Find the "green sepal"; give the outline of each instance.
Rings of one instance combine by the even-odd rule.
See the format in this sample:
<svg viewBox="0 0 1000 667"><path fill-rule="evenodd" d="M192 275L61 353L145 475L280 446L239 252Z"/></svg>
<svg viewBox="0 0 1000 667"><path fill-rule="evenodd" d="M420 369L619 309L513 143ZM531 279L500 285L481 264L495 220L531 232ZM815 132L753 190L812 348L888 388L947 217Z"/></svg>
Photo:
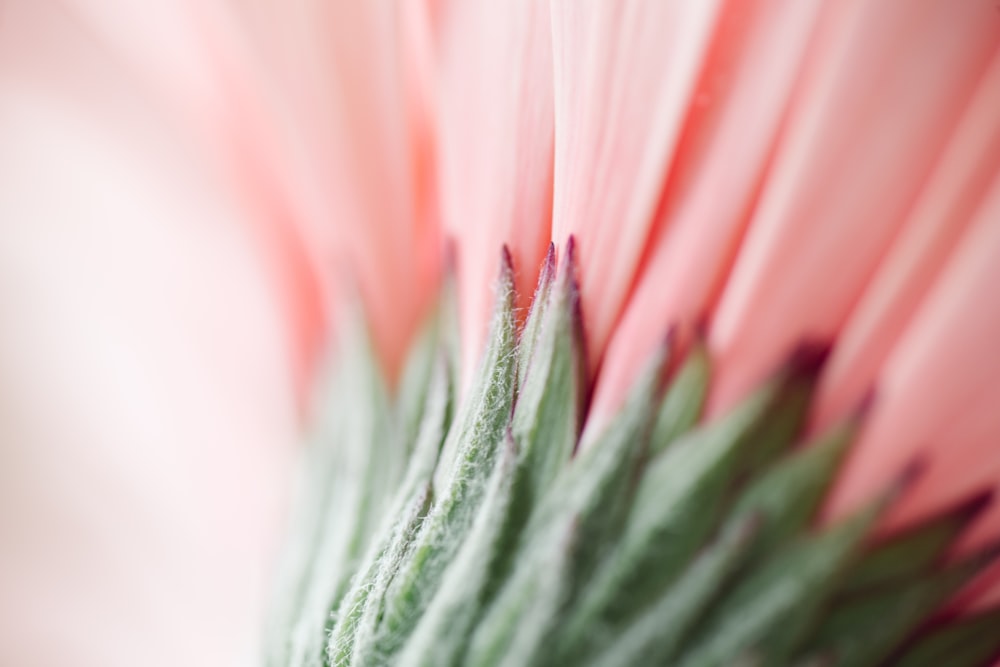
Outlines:
<svg viewBox="0 0 1000 667"><path fill-rule="evenodd" d="M911 580L885 587L838 604L832 608L812 638L807 653L817 652L835 656L837 667L874 667L882 663L902 640L946 600L996 558L997 553L994 549L976 555L938 572L919 575Z"/></svg>
<svg viewBox="0 0 1000 667"><path fill-rule="evenodd" d="M826 654L820 655L813 655L793 663L793 667L835 667L836 663L834 657Z"/></svg>
<svg viewBox="0 0 1000 667"><path fill-rule="evenodd" d="M594 444L572 459L555 480L550 490L541 499L526 528L508 580L484 615L474 641L478 664L496 664L498 647L507 646L515 635L534 636L535 628L519 626L540 615L552 614L560 618L566 610L551 611L548 606L558 599L563 607L571 605L573 591L586 577L601 555L614 541L626 515L635 475L647 441L660 380L666 363L668 345L664 346L647 367L617 418ZM539 577L553 560L564 562L567 569L544 583L551 594L546 597L537 595Z"/></svg>
<svg viewBox="0 0 1000 667"><path fill-rule="evenodd" d="M450 567L448 577L431 601L400 661L407 665L452 665L462 653L468 633L456 631L457 626L471 630L484 603L491 598L510 565L518 537L535 498L545 490L570 459L579 434L584 389L582 385L584 357L580 336L579 308L572 247L570 243L556 276L554 256L550 255L540 279L534 307L523 330L518 351L523 376L504 450L497 469L503 471L504 479L501 496L487 496L474 527ZM439 639L444 629L450 629L453 641ZM508 461L510 452L519 452L513 461Z"/></svg>
<svg viewBox="0 0 1000 667"><path fill-rule="evenodd" d="M894 657L892 664L898 667L986 667L995 663L1000 657L1000 609L992 609L952 621L950 624L928 629L925 635L903 649L900 655Z"/></svg>
<svg viewBox="0 0 1000 667"><path fill-rule="evenodd" d="M603 561L567 622L567 628L560 642L569 650L586 651L593 636L591 628L601 623L618 624L660 595L713 532L730 496L731 486L748 449L760 445L754 435L761 430L781 395L781 383L770 383L722 418L689 433L649 463L643 471L625 527L616 546Z"/></svg>
<svg viewBox="0 0 1000 667"><path fill-rule="evenodd" d="M524 520L513 511L516 501L523 491L514 484L518 479L515 473L519 455L514 439L508 434L497 461L479 512L468 535L442 579L441 584L417 624L409 641L395 663L403 667L445 667L458 664L483 606L489 595L502 560L510 552L514 536Z"/></svg>
<svg viewBox="0 0 1000 667"><path fill-rule="evenodd" d="M414 346L391 403L363 328L341 339L330 415L309 453L309 497L301 509L283 601L272 626L283 641L273 644L269 665L307 667L431 666L526 667L649 665L775 667L859 667L881 664L980 666L998 647L980 638L1000 628L1000 614L961 622L933 615L943 599L995 557L991 551L972 562L943 567L943 556L975 511L960 508L879 545L868 542L870 527L901 487L832 528L809 525L864 414L858 413L799 450L786 453L802 426L827 347L806 344L737 408L699 426L712 368L706 346L697 339L663 391L672 342L660 348L610 425L573 457L588 390L571 244L558 270L551 247L528 318L516 339L512 270L505 256L485 358L453 420L458 362L453 284Z"/></svg>
<svg viewBox="0 0 1000 667"><path fill-rule="evenodd" d="M521 360L531 358L530 363L521 365L523 376L508 436L519 453L515 468L509 472L513 497L492 513L492 520L504 528L498 535L499 547L491 550L491 566L480 595L480 604L493 598L513 566L519 538L537 498L548 491L553 478L560 474L570 460L579 435L583 396L585 389L584 353L580 336L579 303L572 244L568 244L557 275L552 248L541 276L534 306L522 335L518 353ZM456 586L470 587L466 577L456 581ZM470 602L466 607L467 614L480 611ZM478 619L466 616L470 622ZM537 302L544 297L545 303Z"/></svg>
<svg viewBox="0 0 1000 667"><path fill-rule="evenodd" d="M553 271L552 263L547 260L535 299L545 297L546 303L530 313L519 349L520 360L531 358L522 368L524 375L511 422L512 436L523 451L521 466L531 482L525 490L532 497L525 500L530 504L545 491L570 460L578 440L582 419L585 370L585 361L579 321L579 293L575 278L575 261L571 242L567 247L553 284L549 285L545 273Z"/></svg>
<svg viewBox="0 0 1000 667"><path fill-rule="evenodd" d="M575 456L554 481L549 492L543 495L528 527L528 539L543 539L556 525L565 525L571 520L578 522L579 543L587 546L586 552L579 555L574 569L579 576L591 570L607 550L613 547L628 515L640 465L647 452L647 445L662 376L672 348L672 339L667 339L645 368L615 419L593 443Z"/></svg>
<svg viewBox="0 0 1000 667"><path fill-rule="evenodd" d="M650 455L655 456L661 452L696 425L701 415L707 394L711 372L711 366L707 349L703 341L699 339L692 346L679 370L671 381L658 410L650 441Z"/></svg>
<svg viewBox="0 0 1000 667"><path fill-rule="evenodd" d="M403 481L395 495L392 511L386 515L387 523L366 562L370 565L352 580L350 588L340 604L330 636L327 649L329 663L337 667L370 663L385 595L428 512L433 495L431 480L436 466L441 445L449 425L453 399L453 377L447 362L447 355L441 352L426 395L424 416Z"/></svg>
<svg viewBox="0 0 1000 667"><path fill-rule="evenodd" d="M573 583L572 576L572 558L581 548L577 517L572 517L551 534L549 539L534 545L530 559L535 568L520 567L515 570L500 599L492 605L473 633L466 658L463 662L464 667L532 667L552 664L550 657L551 645L548 641L560 624Z"/></svg>
<svg viewBox="0 0 1000 667"><path fill-rule="evenodd" d="M445 275L440 298L418 333L407 355L398 383L394 404L400 436L406 447L406 456L410 456L426 420L435 416L431 404L433 386L441 381L439 375L442 368L447 369L449 375L444 378L451 396L457 383L458 350L457 315L457 301L453 275Z"/></svg>
<svg viewBox="0 0 1000 667"><path fill-rule="evenodd" d="M556 277L556 264L555 245L550 243L540 271L538 281L527 318L520 334L518 350L518 367L519 389L523 384L543 327L543 321L550 302L550 295L553 283Z"/></svg>
<svg viewBox="0 0 1000 667"><path fill-rule="evenodd" d="M935 517L929 518L916 525L873 546L852 570L839 593L843 597L909 580L923 573L931 571L959 535L991 502L991 493L979 494Z"/></svg>
<svg viewBox="0 0 1000 667"><path fill-rule="evenodd" d="M346 318L331 367L336 369L323 396L322 410L306 470L307 479L302 488L313 497L302 499L309 509L301 514L305 522L297 526L290 541L312 557L308 560L292 556L291 574L299 583L288 590L299 591L295 598L296 613L290 618L287 644L272 650L272 662L283 667L311 667L323 664L332 612L345 592L351 577L382 519L391 490L398 483L405 460L405 447L395 431L388 392L360 312ZM328 529L332 516L339 521L338 530Z"/></svg>
<svg viewBox="0 0 1000 667"><path fill-rule="evenodd" d="M752 547L754 559L772 553L807 529L840 466L848 447L856 433L861 419L860 415L851 418L819 435L798 450L775 463L750 484L738 500L730 514L735 521L746 515L760 515L762 525Z"/></svg>
<svg viewBox="0 0 1000 667"><path fill-rule="evenodd" d="M497 453L503 440L512 409L516 371L513 270L505 248L500 275L496 285L496 301L489 339L477 379L461 406L442 449L441 459L434 476L435 501L405 561L387 593L382 621L374 650L380 664L388 664L409 636L438 587L444 572L464 540L479 509Z"/></svg>
<svg viewBox="0 0 1000 667"><path fill-rule="evenodd" d="M370 558L368 567L357 575L334 616L335 621L327 645L327 663L335 667L344 667L377 663L374 651L379 619L386 592L412 543L427 513L433 498L432 488L429 483L418 490L400 510L388 533Z"/></svg>
<svg viewBox="0 0 1000 667"><path fill-rule="evenodd" d="M802 430L818 378L829 352L829 345L814 343L802 343L795 349L769 382L781 384L780 397L773 407L770 416L756 434L758 442L746 464L746 474L752 478L781 455Z"/></svg>
<svg viewBox="0 0 1000 667"><path fill-rule="evenodd" d="M885 505L884 500L817 534L805 537L774 554L751 571L743 574L735 588L721 602L686 650L679 664L683 667L708 667L725 664L738 656L751 652L768 664L779 665L786 664L794 650L811 627L835 588L837 581L858 553L868 532Z"/></svg>
<svg viewBox="0 0 1000 667"><path fill-rule="evenodd" d="M761 523L754 517L744 515L740 521L735 521L718 539L703 550L684 571L669 590L621 631L602 636L602 628L598 625L587 630L598 634L589 642L598 648L597 656L582 663L594 667L628 667L639 664L669 664L686 635L718 596L736 568L748 555L748 547Z"/></svg>

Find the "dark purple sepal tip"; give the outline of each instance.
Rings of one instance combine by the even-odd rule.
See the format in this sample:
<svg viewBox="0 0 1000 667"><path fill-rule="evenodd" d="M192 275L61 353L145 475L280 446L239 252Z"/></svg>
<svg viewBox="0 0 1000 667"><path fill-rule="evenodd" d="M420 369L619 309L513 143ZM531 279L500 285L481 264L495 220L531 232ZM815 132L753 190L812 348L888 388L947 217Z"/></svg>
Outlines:
<svg viewBox="0 0 1000 667"><path fill-rule="evenodd" d="M513 274L513 262L511 253L506 243L501 246L500 268L502 277L504 276Z"/></svg>
<svg viewBox="0 0 1000 667"><path fill-rule="evenodd" d="M794 348L788 357L785 365L786 371L790 376L812 379L817 378L830 355L832 345L826 341L804 340Z"/></svg>

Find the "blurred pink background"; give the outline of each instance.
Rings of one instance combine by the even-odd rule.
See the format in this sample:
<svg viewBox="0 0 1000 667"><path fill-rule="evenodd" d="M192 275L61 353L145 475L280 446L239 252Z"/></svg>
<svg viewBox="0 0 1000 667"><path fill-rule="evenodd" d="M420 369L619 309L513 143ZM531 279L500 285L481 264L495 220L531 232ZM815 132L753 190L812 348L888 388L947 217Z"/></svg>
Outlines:
<svg viewBox="0 0 1000 667"><path fill-rule="evenodd" d="M23 667L73 664L79 667L255 665L258 630L286 502L286 483L299 427L293 340L268 248L224 183L221 171L145 92L137 72L127 70L73 14L48 2L0 2L0 664Z"/></svg>

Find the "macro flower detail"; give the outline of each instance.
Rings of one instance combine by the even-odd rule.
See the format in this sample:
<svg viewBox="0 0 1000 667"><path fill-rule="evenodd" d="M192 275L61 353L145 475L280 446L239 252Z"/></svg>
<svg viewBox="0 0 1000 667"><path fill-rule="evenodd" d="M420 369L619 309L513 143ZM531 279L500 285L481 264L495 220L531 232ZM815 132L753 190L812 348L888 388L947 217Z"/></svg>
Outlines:
<svg viewBox="0 0 1000 667"><path fill-rule="evenodd" d="M988 667L1000 662L1000 363L1000 20L991 0L250 0L182 0L145 7L128 0L17 0L0 9L0 136L14 157L0 160L0 213L26 223L0 252L15 289L0 291L10 324L0 336L0 361L16 377L5 438L18 442L1 484L2 583L15 592L0 604L0 661L127 665L144 649L151 664L367 667L677 666ZM88 610L54 642L41 641L60 602ZM270 595L260 582L279 549Z"/></svg>
<svg viewBox="0 0 1000 667"><path fill-rule="evenodd" d="M313 485L328 489L325 512L306 502L309 563L290 568L281 590L299 592L272 621L272 665L843 665L930 664L947 643L949 665L986 664L1000 648L985 629L996 623L996 611L958 612L948 601L994 562L996 547L964 531L990 508L987 486L935 481L938 454L891 442L907 430L887 418L918 399L888 382L896 356L934 315L937 287L977 271L973 255L997 257L997 124L985 108L996 109L997 27L944 3L924 2L910 13L899 3L575 3L554 1L547 12L526 1L495 9L474 3L434 6L428 88L439 91L439 193L445 230L455 241L442 297L394 387L390 374L371 413L333 399L321 405L345 425L365 416L376 421L317 443ZM375 359L363 324L331 357L334 367ZM996 331L993 309L970 326ZM869 459L888 447L894 457L873 470ZM495 304L485 343L486 302Z"/></svg>
<svg viewBox="0 0 1000 667"><path fill-rule="evenodd" d="M676 330L662 341L615 417L587 449L577 450L588 389L572 238L558 263L550 247L527 319L518 331L510 256L504 251L488 345L468 393L459 399L453 303L442 303L405 367L395 410L363 332L344 341L334 366L354 370L336 374L328 407L333 428L312 450L299 547L281 590L294 594L273 622L272 665L500 665L935 664L946 645L948 665L984 665L1000 648L995 610L960 617L935 615L938 608L1000 555L996 544L952 560L944 559L956 539L990 502L983 493L888 538L877 538L876 525L922 473L917 460L858 511L819 529L811 525L873 403L869 395L845 418L796 447L829 351L827 345L803 344L750 396L715 419L701 419L714 365L701 334L680 354ZM348 397L365 377L365 399L380 409L361 412ZM417 428L413 409L425 416Z"/></svg>

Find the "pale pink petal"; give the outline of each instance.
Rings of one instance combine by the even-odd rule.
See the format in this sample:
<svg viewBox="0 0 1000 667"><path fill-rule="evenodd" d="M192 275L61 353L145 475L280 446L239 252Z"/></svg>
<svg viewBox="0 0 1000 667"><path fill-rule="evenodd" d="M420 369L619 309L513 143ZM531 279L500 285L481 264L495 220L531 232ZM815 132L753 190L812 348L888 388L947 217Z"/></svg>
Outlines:
<svg viewBox="0 0 1000 667"><path fill-rule="evenodd" d="M724 409L763 377L802 338L832 339L861 294L912 205L980 79L1000 39L993 16L979 3L955 3L951 0L889 0L882 2L854 0L831 4L804 74L805 81L784 131L774 162L711 327L711 344L719 358L721 370L714 393L713 410Z"/></svg>
<svg viewBox="0 0 1000 667"><path fill-rule="evenodd" d="M552 5L556 112L553 218L553 239L560 244L572 233L578 237L583 311L591 363L597 363L623 306L637 271L651 229L672 154L680 140L684 122L722 4L719 0L692 2L681 0L630 0L619 2L555 0Z"/></svg>
<svg viewBox="0 0 1000 667"><path fill-rule="evenodd" d="M439 49L441 97L439 126L443 215L447 229L456 238L465 372L472 371L485 335L492 298L491 288L499 267L500 247L506 243L512 254L521 308L528 305L550 237L553 146L552 44L548 6L534 0L506 0L502 2L453 2L443 11Z"/></svg>
<svg viewBox="0 0 1000 667"><path fill-rule="evenodd" d="M735 5L722 16L692 105L684 136L674 158L657 225L647 247L648 257L622 319L615 330L602 365L588 423L598 423L617 407L634 377L671 324L689 325L705 317L737 248L792 92L821 4L815 0L756 0Z"/></svg>
<svg viewBox="0 0 1000 667"><path fill-rule="evenodd" d="M902 229L840 334L830 362L824 374L815 421L819 429L850 407L875 381L879 368L901 334L971 219L995 175L1000 172L1000 55L998 51L971 102Z"/></svg>
<svg viewBox="0 0 1000 667"><path fill-rule="evenodd" d="M208 143L216 145L240 180L248 200L271 215L271 237L298 257L285 265L307 267L322 279L318 298L330 303L337 293L360 291L388 372L394 374L435 283L441 256L437 220L426 207L427 140L418 130L421 121L404 66L403 46L408 43L399 3L383 0L367 2L297 0L285 3L187 0L157 5L154 12L127 0L66 0L124 60L143 73L163 103L182 110ZM308 282L308 277L292 276L293 284Z"/></svg>
<svg viewBox="0 0 1000 667"><path fill-rule="evenodd" d="M0 293L0 584L0 664L23 665L239 667L253 663L297 425L290 363L293 332L287 330L280 290L274 283L267 252L211 162L132 85L132 77L67 14L43 2L4 2L0 24Z"/></svg>
<svg viewBox="0 0 1000 667"><path fill-rule="evenodd" d="M995 177L989 194L938 279L888 357L879 378L877 406L829 504L828 514L837 515L870 497L918 453L927 458L930 469L895 512L889 527L917 518L984 485L995 485L1000 472L1000 453L996 438L1000 431L1000 413L995 406L1000 387L1000 355L996 352L1000 335L1000 312L996 292L1000 277L1000 178Z"/></svg>
<svg viewBox="0 0 1000 667"><path fill-rule="evenodd" d="M251 220L265 239L282 278L289 305L288 318L298 326L300 385L305 386L307 373L322 334L324 310L331 302L328 260L324 260L323 248L328 246L329 206L304 138L293 134L303 126L291 114L292 110L276 102L285 98L271 75L275 73L264 66L242 28L226 5L212 0L185 0L148 6L124 0L61 0L66 13L81 24L133 76L134 84L173 115L173 123L185 131L188 139L201 144L204 159L219 160L231 174L231 187L241 192L248 205L260 213Z"/></svg>
<svg viewBox="0 0 1000 667"><path fill-rule="evenodd" d="M244 15L260 47L269 54L291 118L298 124L292 133L309 173L294 174L320 194L313 223L330 234L324 260L339 267L334 278L356 280L367 310L388 373L394 375L437 281L441 245L437 219L427 202L428 174L425 100L409 99L414 86L403 63L414 36L402 13L402 3L386 0L366 2L298 0L287 3L260 2L234 3Z"/></svg>

